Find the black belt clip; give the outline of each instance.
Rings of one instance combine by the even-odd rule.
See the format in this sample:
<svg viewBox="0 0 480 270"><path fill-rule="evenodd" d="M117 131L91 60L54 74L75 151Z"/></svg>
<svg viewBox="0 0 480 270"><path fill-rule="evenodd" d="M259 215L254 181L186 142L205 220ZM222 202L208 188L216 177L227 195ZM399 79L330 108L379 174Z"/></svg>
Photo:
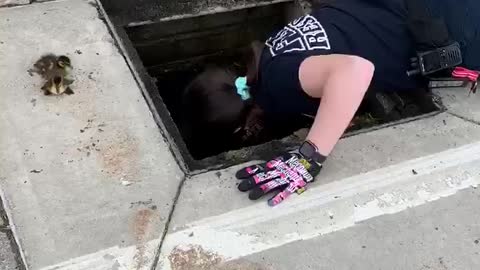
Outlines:
<svg viewBox="0 0 480 270"><path fill-rule="evenodd" d="M446 69L456 67L454 66L460 65L463 61L459 43L455 42L450 45L443 47L437 48L433 50L422 52L417 52L417 57L411 58L411 65L413 69L407 72L407 75L410 76L420 74L424 76Z"/></svg>

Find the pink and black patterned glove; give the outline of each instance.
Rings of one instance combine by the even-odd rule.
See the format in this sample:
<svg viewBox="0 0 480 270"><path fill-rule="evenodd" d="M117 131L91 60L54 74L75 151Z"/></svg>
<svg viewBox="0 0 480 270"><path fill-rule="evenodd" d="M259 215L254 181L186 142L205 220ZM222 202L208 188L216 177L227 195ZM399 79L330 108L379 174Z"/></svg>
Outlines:
<svg viewBox="0 0 480 270"><path fill-rule="evenodd" d="M236 178L242 180L238 187L240 191L245 192L249 191L249 199L256 200L260 198L264 195L271 192L280 191L267 202L271 207L277 205L289 197L293 193L301 194L306 188L307 184L314 181L321 169L322 165L307 159L302 155L298 153L288 153L284 155L269 161L265 163L251 166L242 169L236 173Z"/></svg>

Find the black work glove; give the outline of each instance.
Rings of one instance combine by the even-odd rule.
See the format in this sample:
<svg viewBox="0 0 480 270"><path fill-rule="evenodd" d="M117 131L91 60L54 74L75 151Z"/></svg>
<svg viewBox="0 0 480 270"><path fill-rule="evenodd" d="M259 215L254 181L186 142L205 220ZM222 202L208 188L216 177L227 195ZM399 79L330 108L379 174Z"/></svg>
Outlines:
<svg viewBox="0 0 480 270"><path fill-rule="evenodd" d="M300 194L304 192L307 184L314 181L316 176L319 174L322 167L322 164L313 161L313 160L306 158L300 153L290 152L264 163L251 166L239 170L236 174L236 178L242 180L238 187L239 190L243 192L250 191L249 196L250 200L256 200L268 193L275 191L280 192L267 201L270 206L276 206L294 193Z"/></svg>

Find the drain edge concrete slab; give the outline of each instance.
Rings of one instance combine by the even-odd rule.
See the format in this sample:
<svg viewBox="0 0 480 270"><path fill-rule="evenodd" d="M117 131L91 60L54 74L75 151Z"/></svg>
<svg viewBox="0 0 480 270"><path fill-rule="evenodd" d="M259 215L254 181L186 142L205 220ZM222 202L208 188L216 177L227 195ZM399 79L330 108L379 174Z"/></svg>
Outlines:
<svg viewBox="0 0 480 270"><path fill-rule="evenodd" d="M437 95L441 97L443 101L449 112L459 117L478 123L480 123L480 94L469 93L469 89L465 88L447 88L443 89L438 89L434 91Z"/></svg>
<svg viewBox="0 0 480 270"><path fill-rule="evenodd" d="M413 159L431 155L473 143L477 142L480 137L480 126L471 123L445 113L433 117L366 133L346 138L341 140L328 160L321 174L313 185L315 187L321 186L360 174L390 166ZM236 187L238 183L234 177L236 170L246 165L240 165L225 170L215 171L195 176L186 180L175 212L170 227L174 231L182 229L185 225L204 218L218 215L241 208L252 205L247 195L239 192ZM264 205L266 198L258 204Z"/></svg>
<svg viewBox="0 0 480 270"><path fill-rule="evenodd" d="M0 102L0 183L13 228L22 250L28 269L72 269L76 258L96 253L101 255L96 262L84 269L149 269L152 265L157 247L171 209L178 186L184 176L171 154L124 60L92 2L80 0L68 0L0 9L0 88L3 96ZM42 54L49 52L69 55L74 67L74 96L43 96L40 90L42 82L38 75L26 72ZM78 265L87 265L93 260L82 260Z"/></svg>
<svg viewBox="0 0 480 270"><path fill-rule="evenodd" d="M478 168L480 145L480 126L444 113L433 117L348 138L342 140L316 183L305 193L273 209L269 208L264 200L255 203L248 201L246 194L239 193L236 189L236 182L232 176L237 168L200 175L186 181L170 225L170 229L162 245L159 269L208 269L220 261L236 259L283 246L299 240L314 239L321 235L339 231L371 218L400 211L453 195L458 191L479 184L480 172Z"/></svg>

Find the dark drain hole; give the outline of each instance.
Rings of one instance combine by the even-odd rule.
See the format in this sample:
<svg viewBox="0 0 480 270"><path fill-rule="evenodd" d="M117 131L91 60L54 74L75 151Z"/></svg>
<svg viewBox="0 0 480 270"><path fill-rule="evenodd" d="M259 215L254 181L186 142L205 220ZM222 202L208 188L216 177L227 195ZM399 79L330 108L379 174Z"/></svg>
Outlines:
<svg viewBox="0 0 480 270"><path fill-rule="evenodd" d="M251 158L252 149L244 149L253 145L258 145L283 138L302 128L308 128L314 120L307 116L301 116L289 126L279 131L272 132L269 136L254 142L244 143L232 143L229 138L221 139L216 138L215 142L211 142L211 138L198 138L193 142L186 140L185 131L181 123L183 109L181 102L183 92L188 83L207 65L213 64L229 68L239 76L245 73L241 52L243 47L247 45L253 40L263 40L275 29L282 26L289 20L285 17L292 5L287 3L283 3L229 12L127 28L126 31L131 41L148 73L156 83L157 89L188 149L188 153L181 151L183 155L191 155L194 162L208 157L222 155L217 161L235 164L246 161ZM426 91L420 90L413 93L370 93L363 103L349 131L355 131L433 112L439 110L432 95ZM239 158L230 161L224 153L228 151L239 149L245 153L238 153L232 156ZM269 146L255 148L267 153ZM207 167L215 167L209 162L200 166ZM191 158L186 158L187 164ZM288 147L292 144L290 140Z"/></svg>
<svg viewBox="0 0 480 270"><path fill-rule="evenodd" d="M188 62L178 66L174 69L156 74L157 86L166 105L184 138L192 156L196 159L200 159L226 152L281 139L292 134L302 128L309 128L313 122L313 116L302 115L286 124L282 125L281 130L270 126L266 136L261 136L257 141L239 142L227 134L212 141L214 134L205 133L212 137L189 139L181 123L183 109L181 103L182 91L193 78L201 71L205 65L212 64L219 66L226 66L236 72L238 76L243 76L244 72L239 50L231 53L225 52L196 61ZM419 89L419 91L406 93L384 92L369 92L352 122L347 132L357 131L433 112L439 109L432 96L429 92ZM171 89L177 89L177 91L168 91Z"/></svg>
<svg viewBox="0 0 480 270"><path fill-rule="evenodd" d="M157 87L172 117L183 136L191 155L196 159L200 159L219 154L227 151L240 149L254 145L258 145L270 141L280 139L291 134L299 129L307 127L312 123L311 117L301 116L296 119L287 125L283 125L281 130L269 128L269 132L255 140L245 141L241 141L230 133L224 134L218 131L205 132L201 133L197 131L193 132L195 138L191 139L191 135L187 128L183 127L182 118L184 109L181 104L183 91L189 82L208 65L213 65L228 68L233 73L239 76L244 76L246 72L242 57L242 49L220 51L215 54L176 64L174 67L168 68L162 71L150 72L151 76L155 76ZM177 89L172 92L171 89Z"/></svg>

